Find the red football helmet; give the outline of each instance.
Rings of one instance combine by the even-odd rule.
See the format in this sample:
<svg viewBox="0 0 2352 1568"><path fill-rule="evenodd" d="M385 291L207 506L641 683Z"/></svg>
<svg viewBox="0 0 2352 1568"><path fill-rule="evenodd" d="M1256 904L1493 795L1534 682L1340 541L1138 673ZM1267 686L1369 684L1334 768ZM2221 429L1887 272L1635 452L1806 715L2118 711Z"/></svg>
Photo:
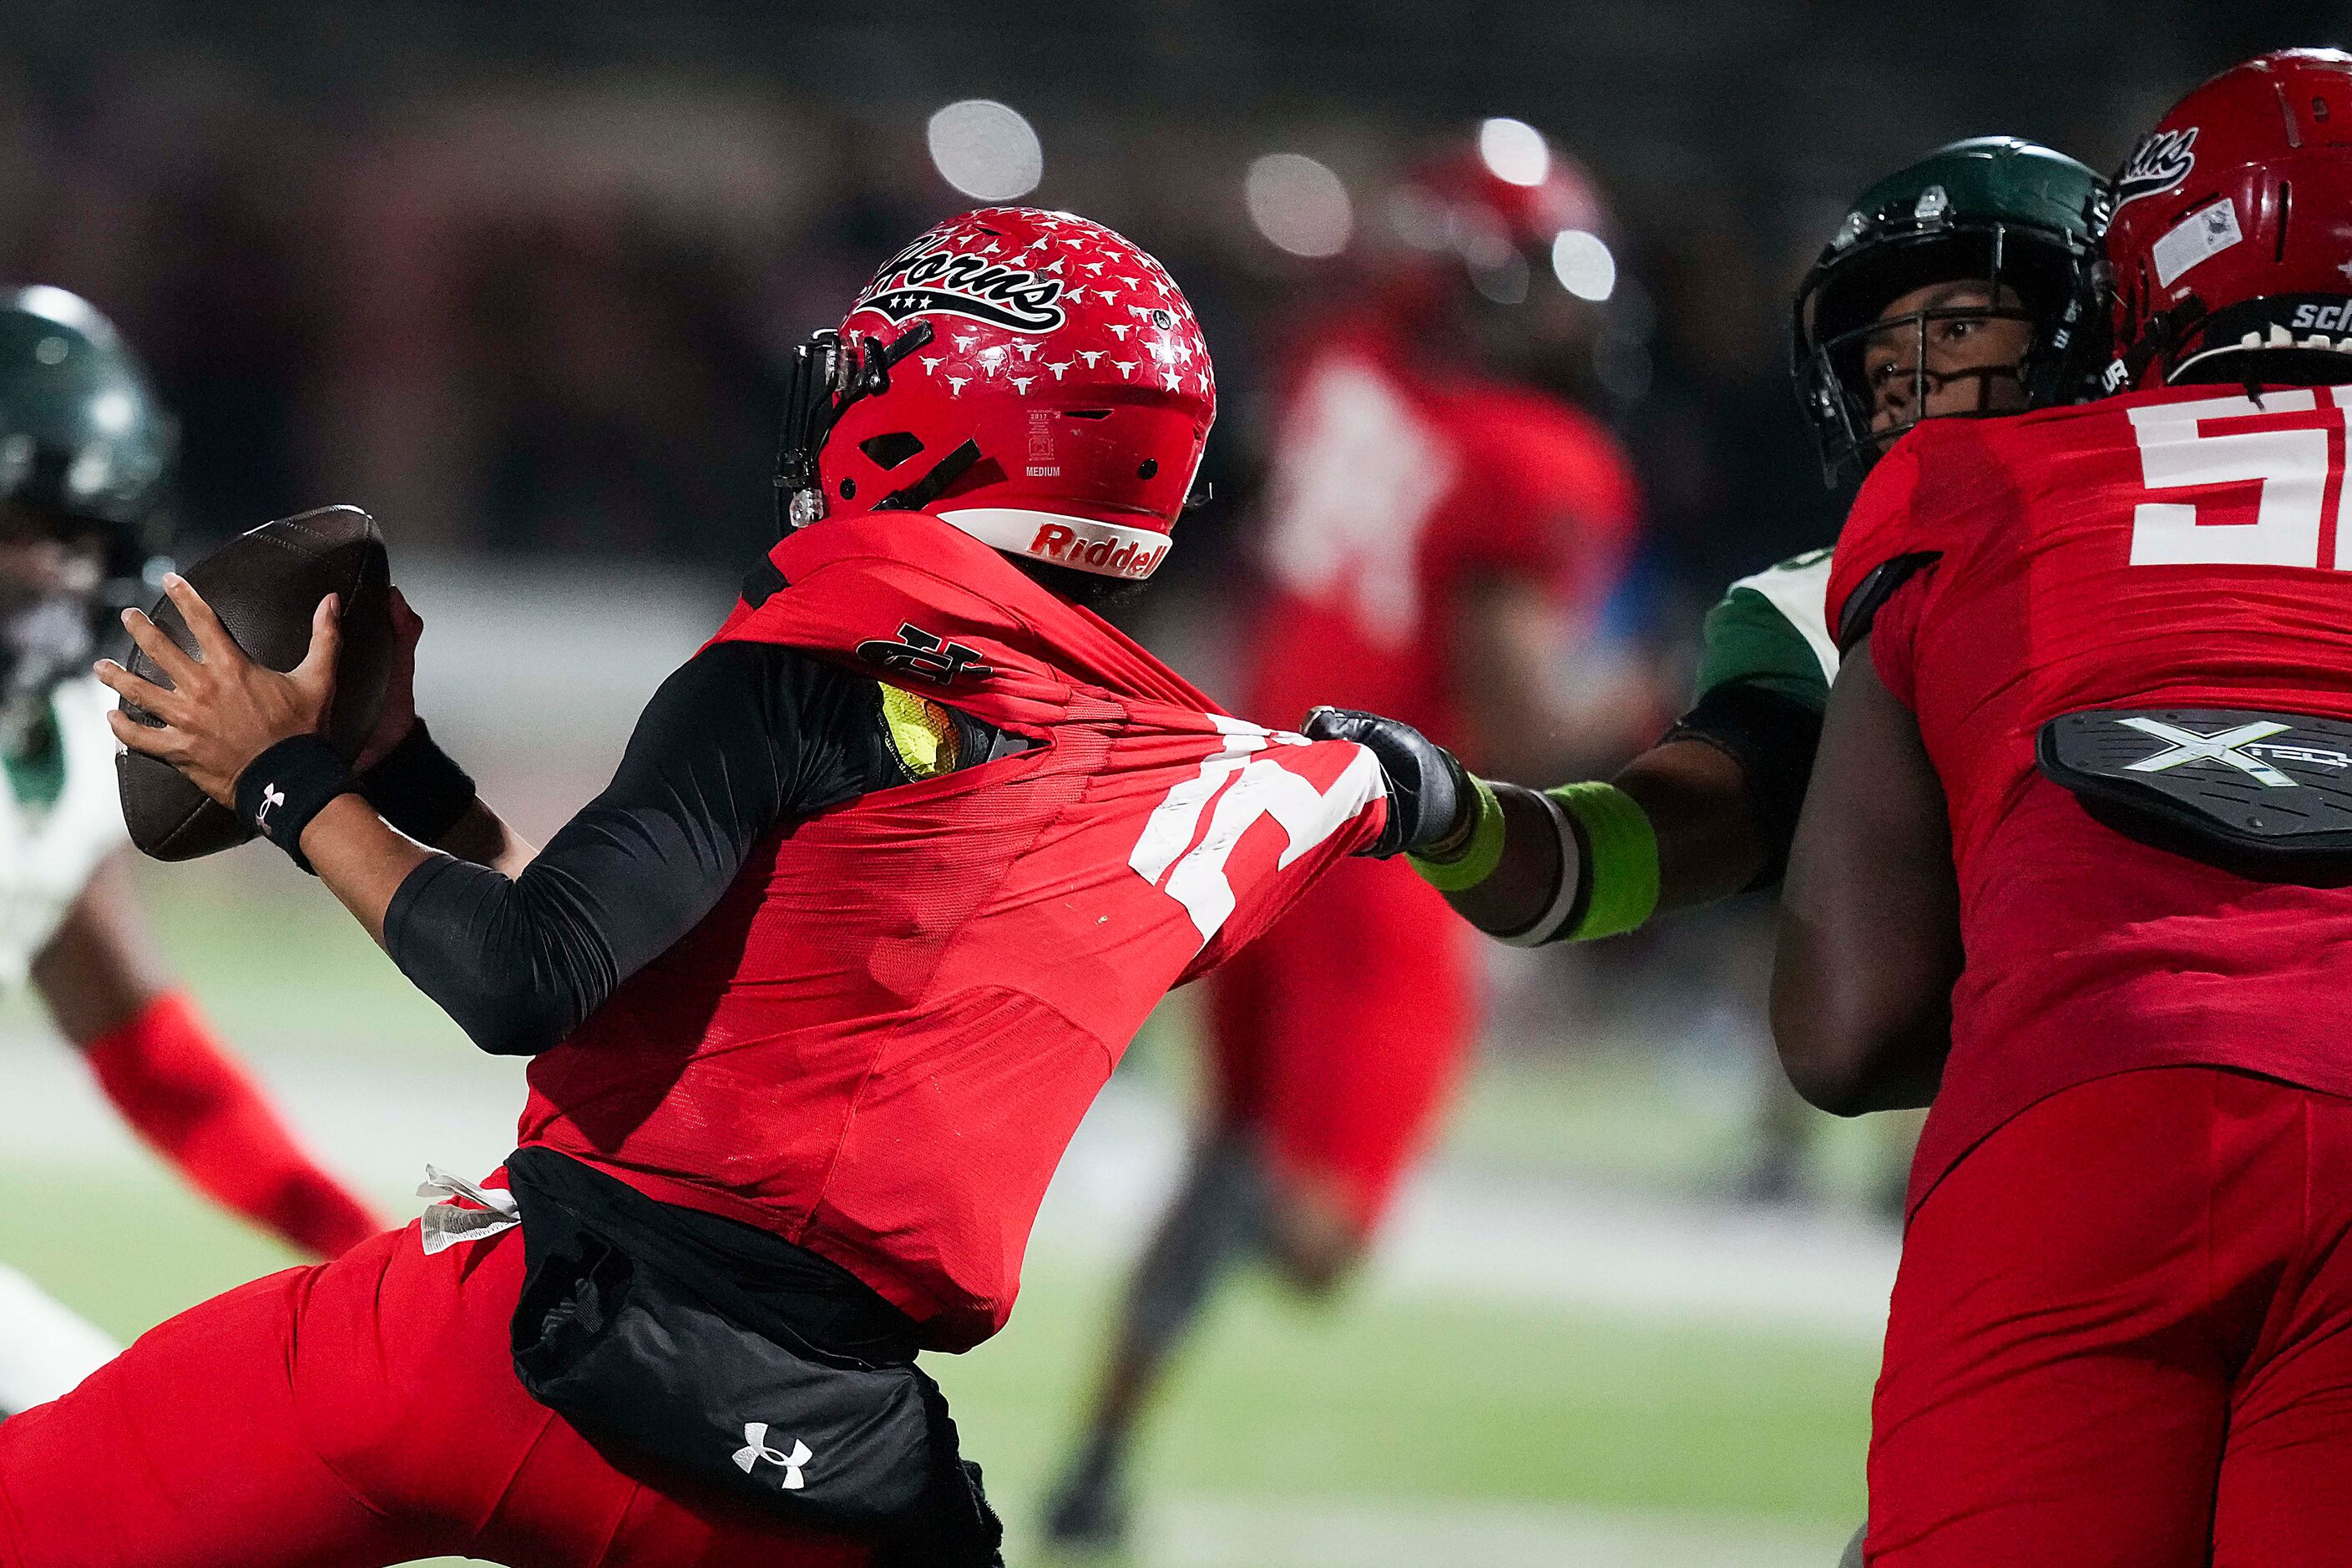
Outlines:
<svg viewBox="0 0 2352 1568"><path fill-rule="evenodd" d="M1387 197L1387 220L1401 247L1393 256L1403 264L1394 281L1410 302L1433 303L1437 290L1465 272L1479 294L1498 304L1517 304L1534 281L1552 275L1587 299L1605 298L1614 281L1614 259L1605 260L1611 223L1596 186L1584 168L1536 130L1517 120L1495 119L1483 122L1474 142L1448 146L1412 167ZM1561 252L1562 235L1587 237L1570 241L1570 252ZM1606 278L1591 284L1595 265L1606 267Z"/></svg>
<svg viewBox="0 0 2352 1568"><path fill-rule="evenodd" d="M2294 49L2267 54L2222 72L2181 99L2138 144L2116 178L2116 209L2105 242L2115 278L2116 363L2107 377L2110 389L2173 382L2274 380L2297 383L2352 381L2352 55L2327 49Z"/></svg>
<svg viewBox="0 0 2352 1568"><path fill-rule="evenodd" d="M836 510L922 510L1005 552L1107 577L1148 578L1167 553L1171 529L1189 500L1215 410L1213 374L1202 332L1181 290L1155 258L1108 228L1066 213L1000 206L971 211L933 228L880 267L835 332L820 333L795 357L778 480L790 529Z"/></svg>

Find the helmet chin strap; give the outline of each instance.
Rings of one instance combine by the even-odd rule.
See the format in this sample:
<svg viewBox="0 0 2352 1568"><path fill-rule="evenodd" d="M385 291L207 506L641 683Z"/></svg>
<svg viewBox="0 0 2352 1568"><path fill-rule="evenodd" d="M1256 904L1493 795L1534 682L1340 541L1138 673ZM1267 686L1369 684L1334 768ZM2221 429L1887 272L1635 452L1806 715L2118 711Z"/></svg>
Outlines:
<svg viewBox="0 0 2352 1568"><path fill-rule="evenodd" d="M982 452L975 440L968 438L912 483L888 494L875 505L874 510L919 510L928 506L982 459Z"/></svg>
<svg viewBox="0 0 2352 1568"><path fill-rule="evenodd" d="M2178 369L2171 363L2190 331L2201 323L2208 311L2200 300L2192 296L2179 306L2152 315L2138 337L2123 354L2126 387L2137 386L2150 363L2162 363L2164 382L2168 384Z"/></svg>

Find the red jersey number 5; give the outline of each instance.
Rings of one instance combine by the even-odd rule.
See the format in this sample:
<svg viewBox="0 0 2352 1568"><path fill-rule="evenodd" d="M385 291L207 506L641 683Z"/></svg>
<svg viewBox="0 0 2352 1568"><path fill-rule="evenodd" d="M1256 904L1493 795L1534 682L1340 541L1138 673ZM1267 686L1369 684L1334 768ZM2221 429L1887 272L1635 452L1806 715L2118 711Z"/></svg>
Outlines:
<svg viewBox="0 0 2352 1568"><path fill-rule="evenodd" d="M2352 569L2352 530L2343 520L2342 440L2344 411L2306 388L2266 392L2259 404L2243 395L2132 407L2127 412L2137 438L2145 486L2152 491L2253 483L2261 486L2252 521L2201 519L2197 500L2142 501L2136 508L2130 553L2131 564L2222 564ZM2332 489L2336 497L2332 560L2322 560L2323 514ZM2310 422L2279 429L2273 422L2278 416L2310 416ZM2259 419L2273 427L2245 429L2241 423Z"/></svg>

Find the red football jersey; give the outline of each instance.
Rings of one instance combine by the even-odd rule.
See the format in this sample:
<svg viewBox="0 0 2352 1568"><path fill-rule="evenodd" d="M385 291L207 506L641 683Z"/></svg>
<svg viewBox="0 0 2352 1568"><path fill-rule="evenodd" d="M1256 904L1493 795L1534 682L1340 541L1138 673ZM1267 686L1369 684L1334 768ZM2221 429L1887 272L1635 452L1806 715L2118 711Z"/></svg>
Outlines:
<svg viewBox="0 0 2352 1568"><path fill-rule="evenodd" d="M1269 722L1292 723L1318 702L1365 709L1408 721L1445 745L1459 741L1456 616L1463 584L1485 574L1534 580L1590 622L1616 581L1637 521L1640 501L1628 461L1599 422L1556 398L1499 383L1433 376L1394 333L1364 321L1322 333L1287 382L1266 498L1262 567L1269 587L1244 674L1244 710Z"/></svg>
<svg viewBox="0 0 2352 1568"><path fill-rule="evenodd" d="M1005 1321L1036 1207L1070 1137L1136 1030L1168 989L1220 962L1282 912L1325 868L1377 836L1386 810L1379 766L1364 748L1270 731L1231 719L1107 623L1045 593L979 542L926 516L896 513L828 521L780 544L771 558L787 585L737 608L718 637L809 648L1044 742L1016 756L872 794L772 832L701 925L616 992L572 1039L533 1061L520 1137L608 1171L654 1197L755 1223L839 1262L916 1319L934 1348L968 1348Z"/></svg>
<svg viewBox="0 0 2352 1568"><path fill-rule="evenodd" d="M2352 984L2352 892L2251 880L2140 843L2095 822L2072 795L2036 771L2034 740L2042 722L2072 710L2160 706L2263 709L2352 720L2352 521L2345 519L2346 412L2352 392L2290 387L2247 395L2208 386L2168 389L1996 420L1930 420L1903 438L1873 472L1839 541L1827 607L1832 626L1871 572L1898 557L1931 557L1879 609L1868 638L1881 678L1914 713L1949 802L1967 965L1954 996L1952 1056L1913 1172L1914 1204L1965 1151L2021 1108L2054 1091L2116 1071L2182 1062L2243 1068L2331 1093L2352 1094L2352 1056L2333 1005Z"/></svg>

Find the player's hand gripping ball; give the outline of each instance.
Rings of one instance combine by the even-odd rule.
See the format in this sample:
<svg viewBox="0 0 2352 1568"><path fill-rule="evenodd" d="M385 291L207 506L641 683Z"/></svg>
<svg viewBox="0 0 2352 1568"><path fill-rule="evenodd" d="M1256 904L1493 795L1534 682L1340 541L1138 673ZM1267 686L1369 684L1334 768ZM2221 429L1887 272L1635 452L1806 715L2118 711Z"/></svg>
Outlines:
<svg viewBox="0 0 2352 1568"><path fill-rule="evenodd" d="M231 808L238 773L263 750L294 735L321 731L346 761L356 761L376 734L400 641L394 632L387 553L375 521L358 509L336 506L264 524L227 542L166 585L166 597L149 613L125 611L124 621L137 647L127 668L101 660L98 677L123 700L109 721L126 750L118 759L118 780L125 818L134 843L150 857L178 861L215 853L254 837L254 828Z"/></svg>

